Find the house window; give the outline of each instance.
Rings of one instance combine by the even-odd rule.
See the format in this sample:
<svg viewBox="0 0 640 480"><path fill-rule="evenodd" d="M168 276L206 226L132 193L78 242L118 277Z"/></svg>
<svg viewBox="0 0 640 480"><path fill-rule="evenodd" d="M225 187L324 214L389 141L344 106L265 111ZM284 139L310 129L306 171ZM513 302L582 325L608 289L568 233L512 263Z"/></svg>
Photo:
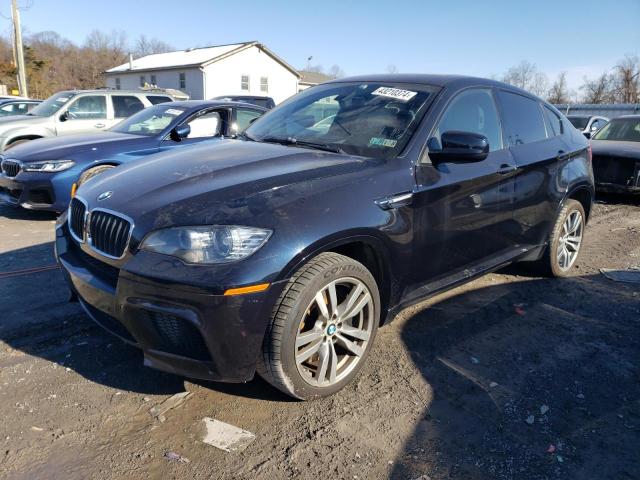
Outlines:
<svg viewBox="0 0 640 480"><path fill-rule="evenodd" d="M268 77L261 77L260 82L260 88L261 92L269 93L268 92Z"/></svg>
<svg viewBox="0 0 640 480"><path fill-rule="evenodd" d="M146 83L146 79L144 75L143 75L141 76L140 77L140 87L144 87Z"/></svg>
<svg viewBox="0 0 640 480"><path fill-rule="evenodd" d="M121 80L118 76L116 79L115 77L115 86L116 90L120 90L121 88Z"/></svg>
<svg viewBox="0 0 640 480"><path fill-rule="evenodd" d="M241 90L245 91L249 91L250 89L250 82L249 75L242 75L241 78Z"/></svg>
<svg viewBox="0 0 640 480"><path fill-rule="evenodd" d="M156 75L152 74L150 77L150 81L151 85L152 85L156 86L157 84Z"/></svg>
<svg viewBox="0 0 640 480"><path fill-rule="evenodd" d="M179 74L179 88L181 89L185 89L186 87L186 76L184 72L180 73Z"/></svg>

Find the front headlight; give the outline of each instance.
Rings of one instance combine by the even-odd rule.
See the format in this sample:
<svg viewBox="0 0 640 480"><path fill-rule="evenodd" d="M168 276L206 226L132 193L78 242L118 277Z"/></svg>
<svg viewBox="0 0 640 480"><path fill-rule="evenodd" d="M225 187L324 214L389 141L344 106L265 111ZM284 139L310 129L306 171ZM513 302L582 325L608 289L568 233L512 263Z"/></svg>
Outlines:
<svg viewBox="0 0 640 480"><path fill-rule="evenodd" d="M150 233L143 241L140 248L145 250L177 257L188 263L203 264L213 264L226 263L244 259L258 250L268 239L273 232L270 230L251 227L235 226L192 226L190 227L176 227L159 230Z"/></svg>
<svg viewBox="0 0 640 480"><path fill-rule="evenodd" d="M33 162L23 164L23 171L40 172L57 172L69 169L70 168L75 165L75 162L71 160L55 160L51 161Z"/></svg>

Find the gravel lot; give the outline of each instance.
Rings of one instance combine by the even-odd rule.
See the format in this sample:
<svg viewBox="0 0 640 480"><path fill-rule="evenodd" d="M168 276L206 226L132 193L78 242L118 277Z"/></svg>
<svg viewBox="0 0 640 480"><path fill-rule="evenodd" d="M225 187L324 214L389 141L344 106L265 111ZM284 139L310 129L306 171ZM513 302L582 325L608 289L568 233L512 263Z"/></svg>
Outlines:
<svg viewBox="0 0 640 480"><path fill-rule="evenodd" d="M380 330L373 354L356 382L330 399L306 403L291 401L259 379L240 386L193 382L142 367L141 354L93 325L76 304L69 304L59 270L50 268L8 277L5 272L52 266L53 216L0 207L0 293L4 302L0 332L0 477L9 479L162 478L278 479L282 478L397 479L638 479L640 470L640 285L616 283L599 274L599 268L640 268L640 201L609 196L595 206L575 276L561 281L538 278L519 268L493 274L402 312L391 325ZM202 443L201 419L209 416L253 432L257 439L242 452L227 453ZM167 412L163 422L153 418L148 411L175 393L192 392L183 404Z"/></svg>

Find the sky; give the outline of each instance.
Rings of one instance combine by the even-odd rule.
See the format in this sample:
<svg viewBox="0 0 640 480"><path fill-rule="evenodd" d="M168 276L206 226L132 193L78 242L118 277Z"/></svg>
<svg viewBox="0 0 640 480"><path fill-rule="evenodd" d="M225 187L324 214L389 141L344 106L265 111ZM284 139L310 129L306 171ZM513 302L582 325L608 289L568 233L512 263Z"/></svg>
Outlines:
<svg viewBox="0 0 640 480"><path fill-rule="evenodd" d="M454 73L481 76L501 75L510 67L524 60L534 63L551 78L563 71L567 71L570 88L578 88L584 76L594 77L611 68L626 54L640 55L640 0L449 0L395 1L316 0L241 2L194 0L168 1L114 0L106 1L78 0L18 0L23 9L21 14L23 26L27 33L52 30L80 45L92 29L124 31L132 42L141 34L163 40L177 49L258 40L297 68L304 68L309 56L313 56L312 64L321 64L326 70L336 63L348 75L386 72L390 64L405 73ZM8 34L10 30L9 0L0 2L0 30Z"/></svg>

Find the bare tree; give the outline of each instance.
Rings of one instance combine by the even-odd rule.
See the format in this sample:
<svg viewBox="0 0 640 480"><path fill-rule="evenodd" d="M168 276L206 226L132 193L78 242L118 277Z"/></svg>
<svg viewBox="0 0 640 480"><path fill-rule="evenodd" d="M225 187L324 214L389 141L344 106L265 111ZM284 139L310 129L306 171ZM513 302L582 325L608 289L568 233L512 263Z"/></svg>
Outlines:
<svg viewBox="0 0 640 480"><path fill-rule="evenodd" d="M531 92L539 96L543 96L546 94L548 87L548 80L546 75L538 70L536 65L523 59L519 64L508 69L506 73L502 76L502 81Z"/></svg>
<svg viewBox="0 0 640 480"><path fill-rule="evenodd" d="M329 70L327 74L330 77L334 79L343 77L345 76L345 72L337 65L333 65Z"/></svg>
<svg viewBox="0 0 640 480"><path fill-rule="evenodd" d="M81 52L86 54L90 62L82 62L81 69L82 80L94 88L104 84L103 72L112 67L124 63L127 56L127 49L126 34L123 32L113 31L110 35L97 30L93 30L86 39Z"/></svg>
<svg viewBox="0 0 640 480"><path fill-rule="evenodd" d="M614 80L613 76L606 73L604 73L592 81L585 77L584 82L580 89L583 91L582 102L591 104L614 103L615 101Z"/></svg>
<svg viewBox="0 0 640 480"><path fill-rule="evenodd" d="M168 52L174 50L172 46L165 42L161 40L154 38L148 38L144 35L141 35L136 41L132 52L136 57L140 57L152 54L163 53Z"/></svg>
<svg viewBox="0 0 640 480"><path fill-rule="evenodd" d="M617 98L620 103L638 103L640 98L640 60L638 56L627 55L624 59L620 60L614 68L615 86Z"/></svg>
<svg viewBox="0 0 640 480"><path fill-rule="evenodd" d="M570 95L568 89L566 77L566 72L561 72L556 79L553 84L548 94L547 101L553 104L557 104L568 103L570 100Z"/></svg>

